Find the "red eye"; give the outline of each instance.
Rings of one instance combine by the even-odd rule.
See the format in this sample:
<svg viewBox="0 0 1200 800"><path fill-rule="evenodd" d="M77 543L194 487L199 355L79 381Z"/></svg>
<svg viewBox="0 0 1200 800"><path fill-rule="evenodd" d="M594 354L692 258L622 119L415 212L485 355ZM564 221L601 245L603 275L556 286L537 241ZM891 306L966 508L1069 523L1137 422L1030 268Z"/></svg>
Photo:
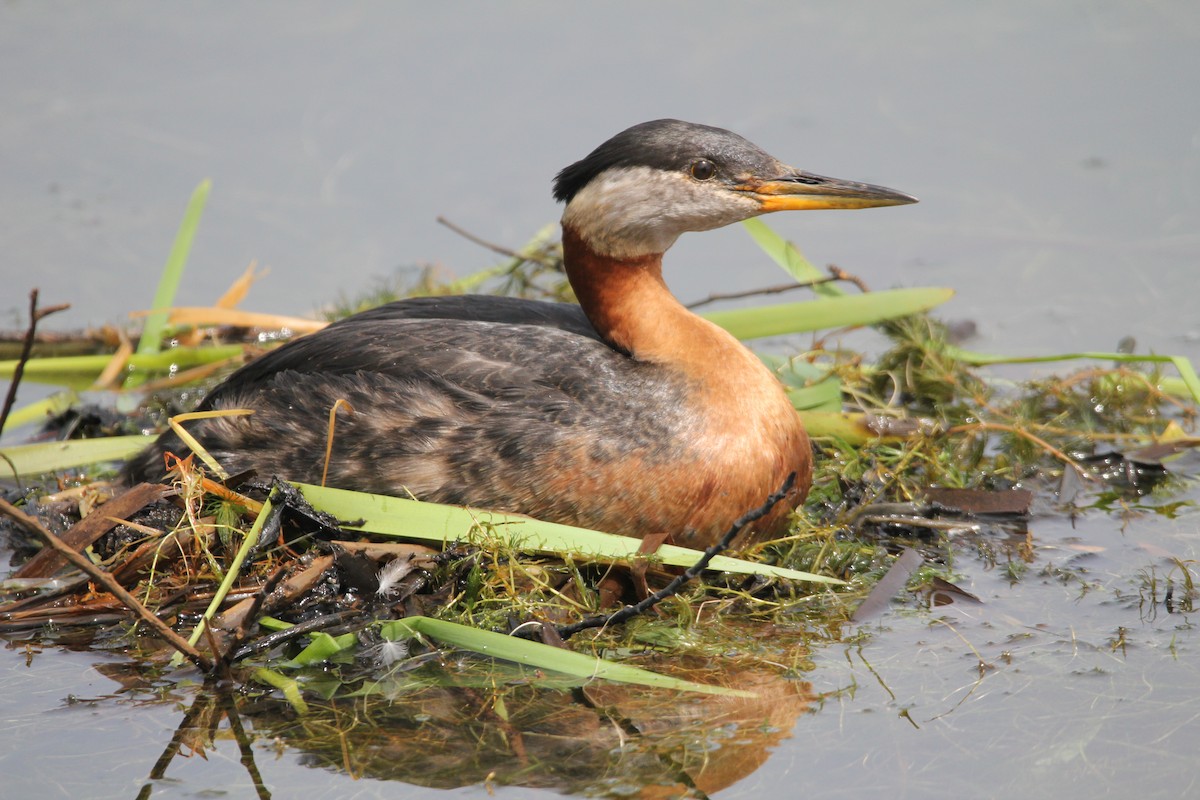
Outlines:
<svg viewBox="0 0 1200 800"><path fill-rule="evenodd" d="M716 173L716 166L710 161L706 159L701 159L691 164L691 174L694 179L701 181L707 181L714 177Z"/></svg>

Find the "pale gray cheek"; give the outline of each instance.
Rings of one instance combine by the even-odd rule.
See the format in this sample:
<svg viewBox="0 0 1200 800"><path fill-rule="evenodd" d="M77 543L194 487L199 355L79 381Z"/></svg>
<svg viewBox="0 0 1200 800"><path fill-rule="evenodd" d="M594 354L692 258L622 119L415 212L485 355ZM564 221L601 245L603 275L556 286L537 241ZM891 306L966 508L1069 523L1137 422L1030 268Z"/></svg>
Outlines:
<svg viewBox="0 0 1200 800"><path fill-rule="evenodd" d="M621 209L611 206L604 208L589 206L576 207L574 203L562 220L565 225L569 225L580 234L597 253L610 257L625 258L665 252L673 243L678 234L672 235L665 231L659 220L623 213Z"/></svg>
<svg viewBox="0 0 1200 800"><path fill-rule="evenodd" d="M564 213L563 223L571 225L596 251L611 257L632 257L665 252L685 232L710 230L757 215L760 211L757 203L711 184L699 184L680 174L657 172L639 167L602 176L577 194Z"/></svg>

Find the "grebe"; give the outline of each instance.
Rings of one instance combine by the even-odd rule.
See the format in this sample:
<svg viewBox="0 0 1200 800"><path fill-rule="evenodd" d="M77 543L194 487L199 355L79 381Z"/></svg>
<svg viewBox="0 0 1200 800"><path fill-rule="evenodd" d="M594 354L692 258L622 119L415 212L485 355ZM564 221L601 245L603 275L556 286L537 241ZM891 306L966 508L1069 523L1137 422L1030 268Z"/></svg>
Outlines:
<svg viewBox="0 0 1200 800"><path fill-rule="evenodd" d="M232 474L247 469L306 482L322 481L330 409L340 398L354 410L338 416L326 484L348 489L499 510L625 535L671 533L678 544L707 547L742 513L757 506L794 471L798 476L790 496L740 540L739 546L782 534L811 483L811 447L799 417L774 374L732 335L687 310L672 296L662 277L662 256L683 232L709 230L771 211L884 206L915 202L915 198L886 188L817 176L785 165L743 138L719 128L666 119L629 127L556 175L554 197L566 204L562 220L563 264L580 306L484 296L405 299L350 317L265 355L237 371L209 394L200 409L253 409L253 415L191 422L191 432ZM128 479L162 479L164 451L186 456L190 449L169 431L127 465Z"/></svg>

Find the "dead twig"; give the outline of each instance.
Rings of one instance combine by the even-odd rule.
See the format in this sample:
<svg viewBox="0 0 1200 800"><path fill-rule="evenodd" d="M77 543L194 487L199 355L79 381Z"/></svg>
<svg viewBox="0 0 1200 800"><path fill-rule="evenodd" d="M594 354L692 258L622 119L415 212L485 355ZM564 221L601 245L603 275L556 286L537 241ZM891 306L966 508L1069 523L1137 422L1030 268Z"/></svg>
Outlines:
<svg viewBox="0 0 1200 800"><path fill-rule="evenodd" d="M842 269L842 268L834 264L828 264L827 269L830 274L831 279L844 282L848 282L854 285L863 293L869 293L870 290L866 283L859 277Z"/></svg>
<svg viewBox="0 0 1200 800"><path fill-rule="evenodd" d="M789 493L794 485L796 477L794 471L787 478L781 487L769 496L763 505L746 513L735 521L718 542L705 549L703 556L682 574L674 578L668 585L634 605L628 605L612 614L588 618L574 624L557 627L556 632L563 640L583 630L618 624L647 611L663 600L677 594L684 584L696 577L707 568L712 559L730 546L737 535L746 525L768 514L773 507Z"/></svg>
<svg viewBox="0 0 1200 800"><path fill-rule="evenodd" d="M30 357L34 343L37 323L43 318L52 314L70 308L69 304L62 304L38 310L38 300L39 290L35 288L30 293L30 322L24 338L21 352L14 370L0 415L0 433L2 431L16 399L17 390L22 378L24 368Z"/></svg>
<svg viewBox="0 0 1200 800"><path fill-rule="evenodd" d="M257 622L261 612L270 613L270 609L278 605L288 605L304 593L312 589L334 563L333 556L323 556L316 559L312 564L289 575L294 565L290 564L281 565L254 596L242 601L221 615L214 623L218 628L227 629L232 628L232 634L221 655L224 661L231 662L233 653L241 649ZM282 588L276 597L276 588Z"/></svg>
<svg viewBox="0 0 1200 800"><path fill-rule="evenodd" d="M362 611L355 608L341 611L310 619L283 630L262 636L244 645L226 657L232 662L239 661L251 655L269 650L276 646L316 631L320 631L343 625L353 620L361 619L365 620L368 616Z"/></svg>
<svg viewBox="0 0 1200 800"><path fill-rule="evenodd" d="M290 564L283 564L276 569L253 596L244 616L240 619L222 656L223 660L228 660L229 655L241 646L249 635L250 625L255 622L268 596L274 591L290 570Z"/></svg>
<svg viewBox="0 0 1200 800"><path fill-rule="evenodd" d="M485 248L504 256L514 259L524 261L529 260L528 256L503 246L489 242L469 232L442 216L437 216L436 221L468 240Z"/></svg>
<svg viewBox="0 0 1200 800"><path fill-rule="evenodd" d="M157 634L207 674L212 668L212 662L156 616L108 574L64 543L36 519L26 514L0 497L0 511L31 532L40 536L69 562L102 586L142 620Z"/></svg>
<svg viewBox="0 0 1200 800"><path fill-rule="evenodd" d="M687 304L686 308L693 309L722 300L737 299L750 297L771 295L833 282L839 279L832 277L802 283L793 282L743 291L711 294L700 300Z"/></svg>
<svg viewBox="0 0 1200 800"><path fill-rule="evenodd" d="M42 331L37 333L34 340L34 346L42 355L57 356L69 356L111 353L117 342L118 336L114 327L105 326L100 328L81 331ZM18 358L23 347L26 334L24 330L18 331L6 330L0 332L0 360L14 360Z"/></svg>
<svg viewBox="0 0 1200 800"><path fill-rule="evenodd" d="M793 282L744 291L724 293L715 293L686 305L687 309L694 309L717 301L778 294L797 289L806 288L837 282L849 282L865 293L870 291L865 282L860 278L834 265L829 265L830 276L826 278L820 278L802 282Z"/></svg>

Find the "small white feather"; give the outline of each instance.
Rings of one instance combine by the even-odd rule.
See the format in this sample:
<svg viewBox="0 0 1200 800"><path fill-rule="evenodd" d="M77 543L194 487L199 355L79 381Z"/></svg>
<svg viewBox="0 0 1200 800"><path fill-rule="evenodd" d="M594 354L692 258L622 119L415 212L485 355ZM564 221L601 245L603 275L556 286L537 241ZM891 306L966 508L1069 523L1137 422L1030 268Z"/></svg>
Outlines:
<svg viewBox="0 0 1200 800"><path fill-rule="evenodd" d="M400 581L415 569L411 555L396 557L382 568L377 575L379 584L376 594L381 597L387 597L396 592Z"/></svg>

